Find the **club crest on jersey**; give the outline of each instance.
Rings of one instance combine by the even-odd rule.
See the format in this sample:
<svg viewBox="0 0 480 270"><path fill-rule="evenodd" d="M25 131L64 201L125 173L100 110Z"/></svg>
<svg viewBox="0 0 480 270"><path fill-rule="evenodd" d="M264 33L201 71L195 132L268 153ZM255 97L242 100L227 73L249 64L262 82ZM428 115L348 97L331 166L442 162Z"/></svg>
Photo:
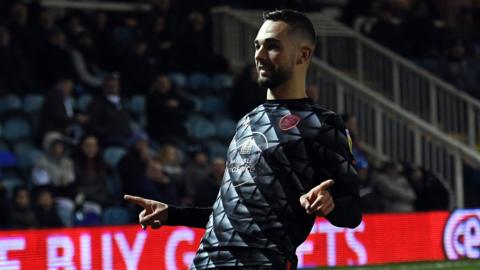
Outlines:
<svg viewBox="0 0 480 270"><path fill-rule="evenodd" d="M301 119L300 116L294 114L290 114L282 117L279 122L279 128L284 131L290 130L291 129L297 126Z"/></svg>

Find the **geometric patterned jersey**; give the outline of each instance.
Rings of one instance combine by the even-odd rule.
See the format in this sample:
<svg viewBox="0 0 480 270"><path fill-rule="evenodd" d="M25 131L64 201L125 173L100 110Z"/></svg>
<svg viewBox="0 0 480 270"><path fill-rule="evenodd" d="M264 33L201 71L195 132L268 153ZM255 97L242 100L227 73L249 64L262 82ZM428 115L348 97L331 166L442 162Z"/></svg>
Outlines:
<svg viewBox="0 0 480 270"><path fill-rule="evenodd" d="M224 177L203 237L196 255L190 269L295 269L297 264L296 249L307 237L314 223L315 216L306 214L299 201L300 196L327 179L335 179L335 184L330 191L334 198L348 195L357 196L354 184L341 179L355 179L343 175L357 174L352 164L351 146L349 136L342 122L336 114L316 105L309 99L298 99L294 100L268 100L243 117L238 123L235 134L229 146Z"/></svg>

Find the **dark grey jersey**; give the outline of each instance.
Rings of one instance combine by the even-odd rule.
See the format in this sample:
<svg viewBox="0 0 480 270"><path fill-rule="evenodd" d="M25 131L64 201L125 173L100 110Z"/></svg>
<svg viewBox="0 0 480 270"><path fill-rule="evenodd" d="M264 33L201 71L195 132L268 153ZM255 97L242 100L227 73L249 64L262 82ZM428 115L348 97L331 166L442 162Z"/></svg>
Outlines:
<svg viewBox="0 0 480 270"><path fill-rule="evenodd" d="M299 201L300 196L327 179L335 179L335 184L330 192L334 198L345 196L358 196L358 186L354 181L356 172L353 166L348 134L338 116L332 112L313 104L309 98L295 100L270 100L254 109L239 121L235 135L228 148L226 168L221 186L198 251L192 265L192 269L204 269L233 268L244 269L263 266L269 269L296 269L296 249L307 237L314 223L315 216L306 214Z"/></svg>

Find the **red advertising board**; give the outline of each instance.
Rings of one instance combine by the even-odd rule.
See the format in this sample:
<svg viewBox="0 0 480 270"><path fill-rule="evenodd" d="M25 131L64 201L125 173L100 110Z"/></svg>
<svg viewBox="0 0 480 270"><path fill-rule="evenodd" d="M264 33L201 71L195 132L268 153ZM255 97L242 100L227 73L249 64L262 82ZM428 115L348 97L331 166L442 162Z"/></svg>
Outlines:
<svg viewBox="0 0 480 270"><path fill-rule="evenodd" d="M362 224L353 230L334 227L323 219L318 219L309 237L298 249L299 267L381 264L385 263L430 260L439 260L467 258L480 258L480 210L460 210L451 214L447 212L431 212L425 213L365 215ZM204 231L182 227L164 227L158 230L142 230L137 226L119 226L117 227L102 227L46 230L10 231L0 232L0 270L29 269L67 270L148 269L188 269Z"/></svg>

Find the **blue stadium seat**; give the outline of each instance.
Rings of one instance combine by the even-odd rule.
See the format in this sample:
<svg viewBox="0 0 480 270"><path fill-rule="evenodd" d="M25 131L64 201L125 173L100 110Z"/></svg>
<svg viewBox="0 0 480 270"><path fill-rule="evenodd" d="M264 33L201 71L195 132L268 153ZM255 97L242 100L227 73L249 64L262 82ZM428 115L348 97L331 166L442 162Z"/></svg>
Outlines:
<svg viewBox="0 0 480 270"><path fill-rule="evenodd" d="M108 225L119 225L126 224L130 222L130 214L127 210L122 207L109 207L104 210L103 217L103 224Z"/></svg>
<svg viewBox="0 0 480 270"><path fill-rule="evenodd" d="M128 109L137 116L145 115L146 99L144 95L135 95L133 96L132 96L128 103Z"/></svg>
<svg viewBox="0 0 480 270"><path fill-rule="evenodd" d="M234 79L232 75L226 74L215 74L212 79L212 88L216 91L220 91L225 89L229 89L233 87L234 83Z"/></svg>
<svg viewBox="0 0 480 270"><path fill-rule="evenodd" d="M14 144L13 147L18 163L19 168L25 171L29 171L33 166L35 161L36 160L42 155L42 151L36 147L33 143L29 142L25 142L21 141Z"/></svg>
<svg viewBox="0 0 480 270"><path fill-rule="evenodd" d="M109 147L104 151L103 156L103 158L107 165L112 168L116 168L117 165L121 159L126 153L126 151L123 147L111 146L113 147Z"/></svg>
<svg viewBox="0 0 480 270"><path fill-rule="evenodd" d="M211 140L206 143L208 149L208 153L211 159L212 158L223 158L225 159L227 153L228 147L229 146L225 143L220 142L216 140Z"/></svg>
<svg viewBox="0 0 480 270"><path fill-rule="evenodd" d="M7 118L4 122L4 125L2 134L4 138L10 141L14 141L22 139L29 139L32 135L32 128L30 123L25 117L17 116Z"/></svg>
<svg viewBox="0 0 480 270"><path fill-rule="evenodd" d="M20 179L19 178L5 177L0 180L0 182L6 189L8 198L12 198L13 192L16 187L19 186L23 185L23 181Z"/></svg>
<svg viewBox="0 0 480 270"><path fill-rule="evenodd" d="M179 87L183 87L187 86L187 78L184 74L180 73L173 72L168 75L170 79L175 85Z"/></svg>
<svg viewBox="0 0 480 270"><path fill-rule="evenodd" d="M190 136L196 139L201 140L215 135L215 126L212 122L205 118L201 116L196 114L192 114L188 119L186 123L186 127Z"/></svg>
<svg viewBox="0 0 480 270"><path fill-rule="evenodd" d="M26 96L25 96L23 100L23 105L24 111L25 111L30 114L35 114L39 112L43 106L44 98L42 95L36 94L30 94Z"/></svg>
<svg viewBox="0 0 480 270"><path fill-rule="evenodd" d="M210 95L203 98L202 103L201 112L212 115L224 111L226 105L224 100L215 96Z"/></svg>
<svg viewBox="0 0 480 270"><path fill-rule="evenodd" d="M234 121L226 117L216 117L214 121L216 129L216 134L220 139L224 140L228 140L232 138L235 133L237 123Z"/></svg>
<svg viewBox="0 0 480 270"><path fill-rule="evenodd" d="M76 107L79 111L84 112L85 112L88 110L88 106L89 106L93 98L91 95L87 94L82 94L78 99L76 103Z"/></svg>
<svg viewBox="0 0 480 270"><path fill-rule="evenodd" d="M212 87L212 84L211 79L208 75L201 73L195 73L191 75L190 75L188 79L188 87L192 89L208 89Z"/></svg>
<svg viewBox="0 0 480 270"><path fill-rule="evenodd" d="M21 99L18 96L11 94L8 95L0 99L0 113L4 114L3 113L11 111L22 110L22 103Z"/></svg>

